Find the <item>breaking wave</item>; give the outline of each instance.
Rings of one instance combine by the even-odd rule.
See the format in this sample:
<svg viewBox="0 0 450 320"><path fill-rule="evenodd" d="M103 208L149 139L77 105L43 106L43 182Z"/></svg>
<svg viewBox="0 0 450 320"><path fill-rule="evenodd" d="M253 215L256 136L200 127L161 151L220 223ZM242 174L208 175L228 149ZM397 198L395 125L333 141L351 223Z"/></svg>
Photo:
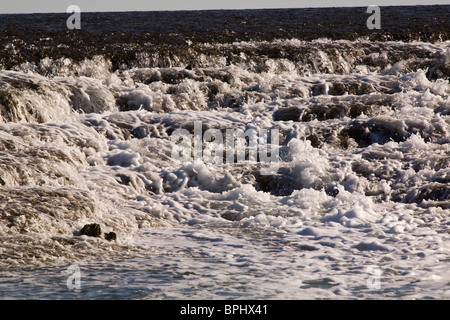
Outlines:
<svg viewBox="0 0 450 320"><path fill-rule="evenodd" d="M291 261L292 267L281 272L280 277L299 276L304 292L319 296L308 270L319 260L320 273L325 274L330 261L347 271L349 255L360 265L377 264L393 272L388 276L396 281L396 268L411 272L404 280L406 288L429 272L442 273L448 240L450 197L450 44L448 40L430 41L377 40L360 37L353 39L251 39L236 41L185 42L178 49L131 52L121 63L109 52L84 58L51 56L19 62L27 51L19 51L8 61L3 57L0 73L0 252L2 268L88 260L96 255L112 260L127 256L141 258L156 254L171 255L165 239L173 234L195 244L202 243L212 256L235 265L246 253L240 248L235 259L215 243L241 248L241 233L247 233L254 251L248 263L257 269L258 276L268 279L274 271L257 261ZM206 129L276 129L280 132L279 169L276 174L261 175L258 163L228 163L209 165L199 162L177 164L171 157L173 131L182 127L192 133L194 121L201 121ZM323 283L338 289L331 295L349 297L365 294L347 284L355 271L340 272ZM79 231L86 223L100 223L104 231L118 232L117 242L80 235ZM406 294L443 296L448 278L443 277L439 283L425 284L414 293L406 289ZM204 253L174 242L175 257L190 257ZM264 232L283 254L260 253L266 242ZM157 250L147 233L161 233ZM304 269L294 262L297 252L302 252ZM281 293L268 292L266 296L285 297L281 287L277 287ZM7 50L16 48L13 40ZM408 261L397 266L393 261ZM232 232L224 237L223 229Z"/></svg>

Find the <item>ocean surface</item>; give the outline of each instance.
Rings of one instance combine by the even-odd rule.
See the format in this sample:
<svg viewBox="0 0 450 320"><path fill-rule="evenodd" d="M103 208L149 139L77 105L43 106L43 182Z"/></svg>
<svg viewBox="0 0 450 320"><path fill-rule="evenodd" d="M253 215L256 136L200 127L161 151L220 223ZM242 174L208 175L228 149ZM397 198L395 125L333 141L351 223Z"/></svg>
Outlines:
<svg viewBox="0 0 450 320"><path fill-rule="evenodd" d="M81 29L67 29L68 13L52 14L0 15L0 299L450 299L450 6L380 7L381 29L369 29L367 7L347 8L99 13L81 13ZM266 141L275 157L276 171L263 173L264 161L251 161L251 135L244 142L244 161L238 161L238 153L209 162L203 157L177 162L172 151L181 145L172 135L180 131L190 133L195 146L198 124L203 132L215 132L231 140L226 132L250 131L259 136L258 147ZM115 232L116 241L82 234L83 225L96 223L104 233ZM218 145L205 137L200 135L200 155ZM270 140L277 132L279 140Z"/></svg>

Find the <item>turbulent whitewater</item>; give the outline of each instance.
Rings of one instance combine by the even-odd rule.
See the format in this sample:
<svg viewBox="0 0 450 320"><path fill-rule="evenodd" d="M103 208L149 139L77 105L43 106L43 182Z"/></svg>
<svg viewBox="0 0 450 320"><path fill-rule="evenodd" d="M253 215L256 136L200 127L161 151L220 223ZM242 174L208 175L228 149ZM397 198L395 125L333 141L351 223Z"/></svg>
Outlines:
<svg viewBox="0 0 450 320"><path fill-rule="evenodd" d="M83 13L81 30L66 29L67 14L0 15L0 298L240 299L353 299L357 298L450 299L450 157L450 6L382 7L382 29L367 30L365 8L103 13ZM170 138L177 128L193 132L196 120L206 129L278 130L278 171L268 175L261 174L261 162L230 163L176 162L171 155L176 143ZM116 232L116 242L80 234L80 228L89 223L98 223L104 232ZM81 290L71 290L66 284L68 267L75 265L81 269Z"/></svg>

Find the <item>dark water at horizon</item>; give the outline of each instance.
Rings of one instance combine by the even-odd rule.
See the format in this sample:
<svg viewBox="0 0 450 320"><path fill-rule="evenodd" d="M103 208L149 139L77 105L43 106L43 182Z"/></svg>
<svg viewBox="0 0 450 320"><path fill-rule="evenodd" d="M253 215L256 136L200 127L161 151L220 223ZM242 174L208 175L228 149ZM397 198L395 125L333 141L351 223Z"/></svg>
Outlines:
<svg viewBox="0 0 450 320"><path fill-rule="evenodd" d="M271 41L275 39L297 39L307 41L320 38L354 40L362 37L374 41L410 41L414 40L427 41L444 41L450 39L450 6L395 6L381 7L381 29L369 30L365 24L369 16L365 7L231 10L123 12L81 12L81 30L69 30L66 26L66 21L70 14L66 13L36 14L12 14L0 15L0 46L5 48L0 53L0 65L7 69L24 62L33 62L37 64L42 59L47 57L55 59L65 57L78 61L91 58L95 55L103 55L111 60L114 68L131 63L140 52L152 53L156 51L170 53L179 53L187 48L187 42L192 45L207 43L229 43L237 41ZM209 54L219 54L211 49Z"/></svg>

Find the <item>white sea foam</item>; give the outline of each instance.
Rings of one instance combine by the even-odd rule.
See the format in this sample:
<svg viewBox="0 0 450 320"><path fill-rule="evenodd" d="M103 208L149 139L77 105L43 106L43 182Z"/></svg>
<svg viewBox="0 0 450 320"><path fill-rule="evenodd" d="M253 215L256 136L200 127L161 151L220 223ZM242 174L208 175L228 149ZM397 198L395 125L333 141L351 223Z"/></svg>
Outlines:
<svg viewBox="0 0 450 320"><path fill-rule="evenodd" d="M1 268L35 265L76 263L87 269L128 257L126 264L114 264L118 277L130 267L139 278L145 267L163 270L160 280L172 282L162 293L148 292L148 297L179 298L187 295L195 298L220 297L219 291L233 297L282 298L427 297L448 298L449 214L450 132L450 87L447 79L429 79L425 70L409 70L409 60L381 68L358 64L356 58L317 50L314 64L306 71L293 61L268 59L264 71L256 71L256 63L243 54L239 63L227 67L224 61L212 62L202 58L206 65L189 71L181 67L159 68L146 66L144 60L139 68L111 72L105 60L86 61L76 67L64 59L58 70L52 70L54 64L45 59L40 67L50 71L48 76L22 71L0 71L1 115L0 136ZM195 121L201 121L205 129L278 129L280 133L280 168L274 175L261 176L259 163L177 163L170 157L174 144L170 138L173 131L180 128L193 132ZM114 231L119 236L117 242L78 235L85 223L99 223L105 232ZM368 265L377 265L381 270L381 291L371 291L366 286ZM387 43L383 46L421 48L435 53L444 52L449 44ZM231 46L246 48L274 44L268 43L239 42ZM281 46L304 46L305 42L297 40L277 40ZM107 268L97 275L99 281L110 282ZM185 275L187 281L175 280L169 275L168 264L174 275ZM372 60L388 59L385 55L372 53ZM334 45L330 40L316 40L321 46ZM342 46L351 46L351 42L341 41Z"/></svg>

